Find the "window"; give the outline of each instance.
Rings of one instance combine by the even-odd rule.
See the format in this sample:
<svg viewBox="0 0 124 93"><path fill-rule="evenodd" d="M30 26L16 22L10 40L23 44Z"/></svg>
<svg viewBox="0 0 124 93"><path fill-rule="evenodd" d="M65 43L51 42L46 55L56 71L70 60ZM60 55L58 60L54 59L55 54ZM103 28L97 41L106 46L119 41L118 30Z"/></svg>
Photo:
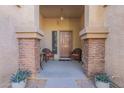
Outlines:
<svg viewBox="0 0 124 93"><path fill-rule="evenodd" d="M57 54L57 31L52 31L52 52L55 54Z"/></svg>

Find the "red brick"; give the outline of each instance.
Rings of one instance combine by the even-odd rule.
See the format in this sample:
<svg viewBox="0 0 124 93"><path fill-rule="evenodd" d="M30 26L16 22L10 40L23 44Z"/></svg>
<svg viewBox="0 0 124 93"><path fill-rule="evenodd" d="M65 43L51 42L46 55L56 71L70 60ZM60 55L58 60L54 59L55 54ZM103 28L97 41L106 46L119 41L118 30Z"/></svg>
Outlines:
<svg viewBox="0 0 124 93"><path fill-rule="evenodd" d="M104 67L105 59L104 61L105 53L105 39L101 39L97 38L99 39L84 39L83 49L83 53L84 67L84 71L87 75L88 76L93 76L98 73L104 72Z"/></svg>
<svg viewBox="0 0 124 93"><path fill-rule="evenodd" d="M40 69L40 40L35 38L28 38L30 39L24 38L26 39L18 39L19 43L19 68L22 69L27 69L31 71L32 73L32 77L35 77L37 73Z"/></svg>

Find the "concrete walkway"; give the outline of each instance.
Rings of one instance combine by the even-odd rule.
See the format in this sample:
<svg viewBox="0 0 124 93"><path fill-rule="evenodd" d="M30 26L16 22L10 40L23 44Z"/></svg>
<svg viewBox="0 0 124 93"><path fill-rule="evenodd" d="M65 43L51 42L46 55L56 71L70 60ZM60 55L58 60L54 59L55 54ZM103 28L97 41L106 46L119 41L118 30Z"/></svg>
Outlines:
<svg viewBox="0 0 124 93"><path fill-rule="evenodd" d="M80 63L79 63L75 61L48 61L47 63L43 63L43 71L42 69L38 75L38 79L41 80L46 80L46 84L43 86L46 88L82 88L80 87L87 88L93 88L94 86L92 82L90 82L92 81L88 79L83 72L83 70Z"/></svg>
<svg viewBox="0 0 124 93"><path fill-rule="evenodd" d="M73 61L50 61L48 62L43 64L43 71L42 69L39 75L39 78L43 78L47 79L54 78L75 78L82 79L82 77L86 77L85 76L83 72L83 68L82 70L81 64L77 63L79 62Z"/></svg>

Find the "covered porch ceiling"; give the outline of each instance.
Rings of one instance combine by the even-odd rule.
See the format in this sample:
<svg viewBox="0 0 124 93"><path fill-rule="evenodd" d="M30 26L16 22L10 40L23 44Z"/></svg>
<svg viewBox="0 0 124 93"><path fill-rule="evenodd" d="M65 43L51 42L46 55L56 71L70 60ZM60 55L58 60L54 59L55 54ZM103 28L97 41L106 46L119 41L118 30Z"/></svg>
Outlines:
<svg viewBox="0 0 124 93"><path fill-rule="evenodd" d="M83 14L84 10L84 6L82 5L41 5L40 8L40 14L45 18L60 18L60 16L63 16L65 18L80 18Z"/></svg>

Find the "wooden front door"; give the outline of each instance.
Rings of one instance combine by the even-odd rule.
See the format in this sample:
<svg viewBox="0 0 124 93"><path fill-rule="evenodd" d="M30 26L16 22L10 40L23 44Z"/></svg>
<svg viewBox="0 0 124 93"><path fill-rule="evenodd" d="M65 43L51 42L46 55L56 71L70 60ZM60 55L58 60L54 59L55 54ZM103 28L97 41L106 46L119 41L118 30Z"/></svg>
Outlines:
<svg viewBox="0 0 124 93"><path fill-rule="evenodd" d="M72 32L70 31L60 31L60 57L63 58L69 58L72 50Z"/></svg>

